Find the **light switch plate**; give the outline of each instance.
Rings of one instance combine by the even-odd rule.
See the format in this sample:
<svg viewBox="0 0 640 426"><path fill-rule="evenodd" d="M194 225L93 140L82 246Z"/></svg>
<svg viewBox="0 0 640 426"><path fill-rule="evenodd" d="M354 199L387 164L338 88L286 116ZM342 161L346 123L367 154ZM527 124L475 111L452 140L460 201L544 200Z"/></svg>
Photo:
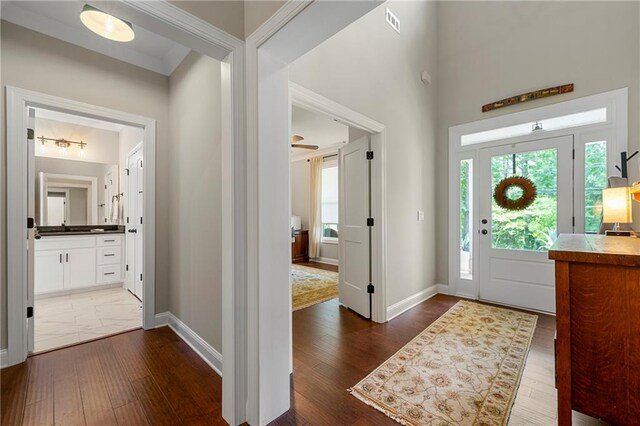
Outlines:
<svg viewBox="0 0 640 426"><path fill-rule="evenodd" d="M424 216L424 211L420 210L418 210L417 213L417 220L420 221L424 221L425 215Z"/></svg>

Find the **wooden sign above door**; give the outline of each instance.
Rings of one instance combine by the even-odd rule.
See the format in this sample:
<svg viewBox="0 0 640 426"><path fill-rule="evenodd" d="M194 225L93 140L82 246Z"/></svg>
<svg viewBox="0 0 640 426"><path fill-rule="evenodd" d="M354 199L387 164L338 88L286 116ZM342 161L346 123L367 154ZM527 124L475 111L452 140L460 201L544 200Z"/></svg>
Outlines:
<svg viewBox="0 0 640 426"><path fill-rule="evenodd" d="M574 84L572 83L529 92L487 104L482 106L482 112L486 112L501 108L537 99L573 92L574 88Z"/></svg>

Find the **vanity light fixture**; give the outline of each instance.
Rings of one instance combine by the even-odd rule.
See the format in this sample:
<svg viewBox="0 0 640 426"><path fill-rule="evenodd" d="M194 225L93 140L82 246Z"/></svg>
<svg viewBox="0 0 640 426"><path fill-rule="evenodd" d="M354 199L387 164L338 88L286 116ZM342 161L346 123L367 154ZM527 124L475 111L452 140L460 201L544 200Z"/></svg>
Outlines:
<svg viewBox="0 0 640 426"><path fill-rule="evenodd" d="M102 11L92 6L85 4L80 14L80 18L82 22L88 29L97 34L112 41L123 42L127 42L131 41L135 38L135 34L132 25L128 22Z"/></svg>
<svg viewBox="0 0 640 426"><path fill-rule="evenodd" d="M41 149L42 151L46 150L46 146L45 141L53 141L59 149L61 153L66 153L68 148L69 148L73 145L78 145L80 148L80 154L84 156L84 147L87 143L80 141L70 141L63 138L49 138L42 136L36 138L41 141Z"/></svg>

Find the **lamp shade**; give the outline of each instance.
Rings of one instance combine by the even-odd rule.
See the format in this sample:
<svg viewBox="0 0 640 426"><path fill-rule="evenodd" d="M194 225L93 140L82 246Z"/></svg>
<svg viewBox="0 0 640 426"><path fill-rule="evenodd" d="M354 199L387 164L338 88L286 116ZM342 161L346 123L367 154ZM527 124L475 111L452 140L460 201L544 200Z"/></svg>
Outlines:
<svg viewBox="0 0 640 426"><path fill-rule="evenodd" d="M632 223L632 213L630 189L629 187L603 188L603 223Z"/></svg>

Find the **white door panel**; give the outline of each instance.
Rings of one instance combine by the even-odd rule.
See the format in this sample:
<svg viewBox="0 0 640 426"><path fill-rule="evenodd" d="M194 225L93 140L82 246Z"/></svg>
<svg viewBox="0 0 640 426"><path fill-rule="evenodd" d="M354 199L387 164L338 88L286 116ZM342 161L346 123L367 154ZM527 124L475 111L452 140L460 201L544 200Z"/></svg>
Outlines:
<svg viewBox="0 0 640 426"><path fill-rule="evenodd" d="M29 218L35 218L35 191L36 187L35 180L35 141L33 137L27 140L27 213ZM34 255L35 249L35 229L29 229L27 232L27 296L27 307L33 308L34 304L35 268L35 259ZM27 352L33 351L34 345L34 316L27 319ZM28 129L33 129L35 133L35 110L29 107L28 114Z"/></svg>
<svg viewBox="0 0 640 426"><path fill-rule="evenodd" d="M367 291L367 287L370 282L370 234L366 219L370 216L370 199L369 165L366 155L370 145L369 137L367 136L350 143L339 151L339 228L340 250L339 299L341 304L366 317L370 317L370 309L369 304L370 296Z"/></svg>
<svg viewBox="0 0 640 426"><path fill-rule="evenodd" d="M64 286L65 290L95 285L96 281L96 248L79 248L77 249L69 249L65 251L64 275L65 281Z"/></svg>
<svg viewBox="0 0 640 426"><path fill-rule="evenodd" d="M125 284L127 289L134 294L141 300L143 299L143 198L143 167L142 148L140 148L130 155L127 162L129 172L127 178L127 192L125 196L127 207L127 224L126 245L125 252L127 268L125 272Z"/></svg>
<svg viewBox="0 0 640 426"><path fill-rule="evenodd" d="M42 294L51 292L62 291L64 287L64 254L62 250L40 250L35 256L34 285L34 294Z"/></svg>
<svg viewBox="0 0 640 426"><path fill-rule="evenodd" d="M560 233L573 233L573 135L482 149L479 156L480 181L479 216L479 237L480 274L479 299L546 312L555 312L555 278L553 262L548 260L548 248ZM532 205L520 211L508 211L497 205L493 198L495 185L503 178L516 174L530 178L536 186L536 198Z"/></svg>

